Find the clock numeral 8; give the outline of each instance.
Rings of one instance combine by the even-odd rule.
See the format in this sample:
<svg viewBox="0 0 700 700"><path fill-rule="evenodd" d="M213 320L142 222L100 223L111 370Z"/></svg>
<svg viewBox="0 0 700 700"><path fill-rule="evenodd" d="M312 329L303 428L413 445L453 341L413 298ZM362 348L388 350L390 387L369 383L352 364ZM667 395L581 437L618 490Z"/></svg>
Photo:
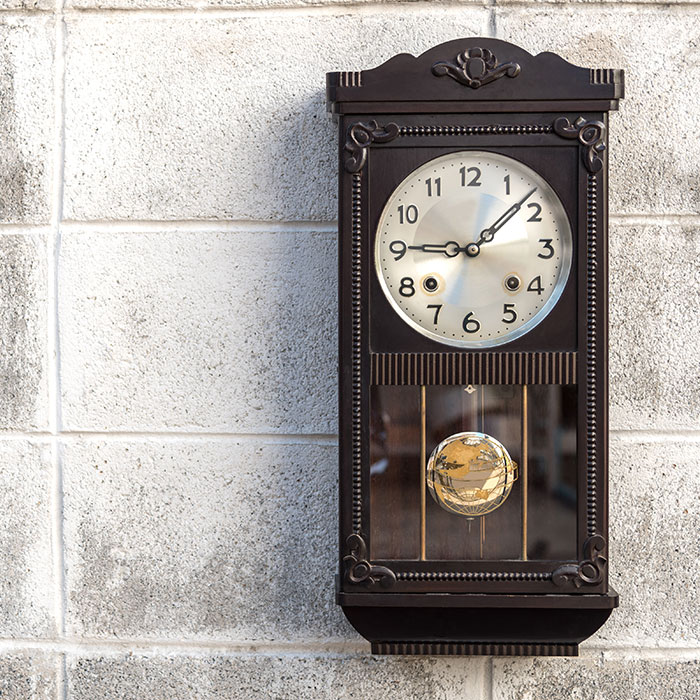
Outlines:
<svg viewBox="0 0 700 700"><path fill-rule="evenodd" d="M414 282L412 278L408 277L401 278L401 282L399 292L400 295L406 297L412 297L415 293Z"/></svg>
<svg viewBox="0 0 700 700"><path fill-rule="evenodd" d="M479 331L481 327L481 325L477 319L471 318L473 316L473 312L469 312L465 317L462 324L463 330L468 333L475 333Z"/></svg>

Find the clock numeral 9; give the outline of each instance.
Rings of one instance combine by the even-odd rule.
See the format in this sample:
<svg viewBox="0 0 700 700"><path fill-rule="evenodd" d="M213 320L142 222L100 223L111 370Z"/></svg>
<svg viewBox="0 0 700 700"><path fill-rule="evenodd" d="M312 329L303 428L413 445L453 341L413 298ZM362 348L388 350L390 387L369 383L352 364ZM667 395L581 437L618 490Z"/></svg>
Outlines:
<svg viewBox="0 0 700 700"><path fill-rule="evenodd" d="M404 205L400 205L398 209L400 225L406 222L413 225L417 221L419 212L418 208L414 205L408 205L404 210Z"/></svg>
<svg viewBox="0 0 700 700"><path fill-rule="evenodd" d="M441 196L441 178L439 177L433 181L432 178L428 178L425 180L427 188L429 198L433 196L433 189L437 197ZM434 181L434 186L432 185Z"/></svg>
<svg viewBox="0 0 700 700"><path fill-rule="evenodd" d="M508 324L514 323L517 319L517 314L514 309L516 305L513 303L504 303L503 314L502 322Z"/></svg>
<svg viewBox="0 0 700 700"><path fill-rule="evenodd" d="M408 277L403 277L400 282L399 295L406 297L410 297L414 295L415 291L414 282L412 278Z"/></svg>
<svg viewBox="0 0 700 700"><path fill-rule="evenodd" d="M527 289L528 292L537 292L538 296L542 294L544 288L542 285L541 276L538 275L529 282Z"/></svg>
<svg viewBox="0 0 700 700"><path fill-rule="evenodd" d="M535 209L534 213L530 217L527 221L530 222L541 222L542 220L540 216L539 216L543 208L537 203L534 202L527 205L529 209L530 208Z"/></svg>
<svg viewBox="0 0 700 700"><path fill-rule="evenodd" d="M461 182L462 186L481 186L482 183L479 181L481 176L481 172L479 168L474 166L467 168L464 166L460 168ZM467 183L467 174L473 174L473 178Z"/></svg>
<svg viewBox="0 0 700 700"><path fill-rule="evenodd" d="M538 257L544 259L548 259L552 258L555 252L551 244L553 239L539 239L539 242L543 244L543 248L548 252L548 254L538 253Z"/></svg>
<svg viewBox="0 0 700 700"><path fill-rule="evenodd" d="M401 259L406 253L407 247L404 241L400 240L396 240L391 242L389 246L389 250L395 257L394 259L397 261Z"/></svg>
<svg viewBox="0 0 700 700"><path fill-rule="evenodd" d="M468 333L475 333L480 330L481 326L478 320L472 318L474 312L469 312L465 317L462 324L463 330Z"/></svg>
<svg viewBox="0 0 700 700"><path fill-rule="evenodd" d="M435 309L433 324L436 325L438 324L438 319L439 313L443 305L441 304L432 304L427 306L428 309Z"/></svg>

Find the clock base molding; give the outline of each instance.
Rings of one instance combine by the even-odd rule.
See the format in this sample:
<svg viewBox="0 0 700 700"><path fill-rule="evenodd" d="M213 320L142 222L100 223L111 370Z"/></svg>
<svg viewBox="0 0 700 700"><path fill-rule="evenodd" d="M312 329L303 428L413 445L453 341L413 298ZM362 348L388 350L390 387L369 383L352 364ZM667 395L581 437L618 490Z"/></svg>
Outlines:
<svg viewBox="0 0 700 700"><path fill-rule="evenodd" d="M375 655L438 655L463 656L579 656L579 644L523 643L476 643L454 642L379 642L371 644L371 653Z"/></svg>

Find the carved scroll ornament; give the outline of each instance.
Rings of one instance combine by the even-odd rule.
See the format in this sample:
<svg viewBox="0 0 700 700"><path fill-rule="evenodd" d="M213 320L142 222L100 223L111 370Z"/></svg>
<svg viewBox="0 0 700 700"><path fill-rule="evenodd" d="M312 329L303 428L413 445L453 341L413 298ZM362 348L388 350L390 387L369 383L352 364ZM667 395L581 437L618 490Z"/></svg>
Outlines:
<svg viewBox="0 0 700 700"><path fill-rule="evenodd" d="M357 534L352 534L347 538L346 543L349 553L343 559L347 581L356 584L364 583L371 585L378 583L382 588L390 588L396 581L396 577L393 571L385 567L373 565L367 560L367 549L363 538Z"/></svg>
<svg viewBox="0 0 700 700"><path fill-rule="evenodd" d="M587 121L581 116L572 125L568 117L559 117L554 122L553 126L555 133L564 138L577 139L585 148L583 152L583 162L590 173L597 173L603 166L603 155L606 148L605 141L605 125L599 121Z"/></svg>
<svg viewBox="0 0 700 700"><path fill-rule="evenodd" d="M594 535L586 540L584 547L584 553L585 559L577 564L567 564L560 567L553 572L552 581L556 586L565 586L570 580L578 589L584 584L594 585L602 582L607 559L604 555L606 548L606 540L600 535Z"/></svg>
<svg viewBox="0 0 700 700"><path fill-rule="evenodd" d="M456 62L444 61L438 61L432 67L433 74L440 77L447 75L462 84L476 89L495 80L504 76L514 78L519 74L521 69L519 64L512 62L505 63L498 65L496 57L489 49L475 47L466 50L457 55Z"/></svg>
<svg viewBox="0 0 700 700"><path fill-rule="evenodd" d="M351 173L356 173L362 170L366 162L368 146L373 143L382 143L390 141L397 137L400 131L396 124L390 123L382 127L374 120L366 123L358 122L352 124L349 128L344 150L349 154L345 161L345 169Z"/></svg>

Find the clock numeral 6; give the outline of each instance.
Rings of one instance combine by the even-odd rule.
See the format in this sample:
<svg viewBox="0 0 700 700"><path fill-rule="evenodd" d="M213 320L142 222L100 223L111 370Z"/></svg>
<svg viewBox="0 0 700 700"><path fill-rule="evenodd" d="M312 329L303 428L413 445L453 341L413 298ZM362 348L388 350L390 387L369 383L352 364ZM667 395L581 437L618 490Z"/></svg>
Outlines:
<svg viewBox="0 0 700 700"><path fill-rule="evenodd" d="M399 295L406 297L412 297L415 293L414 282L412 278L408 277L403 277L400 282Z"/></svg>
<svg viewBox="0 0 700 700"><path fill-rule="evenodd" d="M535 292L539 295L541 295L545 288L542 285L541 276L538 275L532 279L528 285L527 290L529 292Z"/></svg>
<svg viewBox="0 0 700 700"><path fill-rule="evenodd" d="M469 312L465 317L462 324L463 330L468 333L475 333L480 330L481 326L478 320L472 318L474 312Z"/></svg>
<svg viewBox="0 0 700 700"><path fill-rule="evenodd" d="M403 204L398 207L399 220L401 225L405 222L412 224L416 223L419 213L417 206L413 205L408 205L405 209Z"/></svg>
<svg viewBox="0 0 700 700"><path fill-rule="evenodd" d="M427 306L428 309L435 309L433 324L436 325L438 324L438 319L439 313L443 305L441 304L432 304Z"/></svg>
<svg viewBox="0 0 700 700"><path fill-rule="evenodd" d="M399 260L405 255L407 248L406 243L401 240L397 240L390 243L389 248L390 252L395 256L395 261Z"/></svg>
<svg viewBox="0 0 700 700"><path fill-rule="evenodd" d="M481 176L481 172L479 168L474 166L467 168L463 165L460 169L461 179L461 186L481 186L482 183L479 181ZM467 174L474 174L471 180L467 183Z"/></svg>
<svg viewBox="0 0 700 700"><path fill-rule="evenodd" d="M517 319L517 314L514 309L515 309L515 303L504 303L503 314L502 322L508 324L514 323Z"/></svg>
<svg viewBox="0 0 700 700"><path fill-rule="evenodd" d="M545 259L549 259L553 257L555 251L554 250L551 244L553 239L539 239L539 243L543 244L543 248L548 252L548 254L538 253L538 257Z"/></svg>

